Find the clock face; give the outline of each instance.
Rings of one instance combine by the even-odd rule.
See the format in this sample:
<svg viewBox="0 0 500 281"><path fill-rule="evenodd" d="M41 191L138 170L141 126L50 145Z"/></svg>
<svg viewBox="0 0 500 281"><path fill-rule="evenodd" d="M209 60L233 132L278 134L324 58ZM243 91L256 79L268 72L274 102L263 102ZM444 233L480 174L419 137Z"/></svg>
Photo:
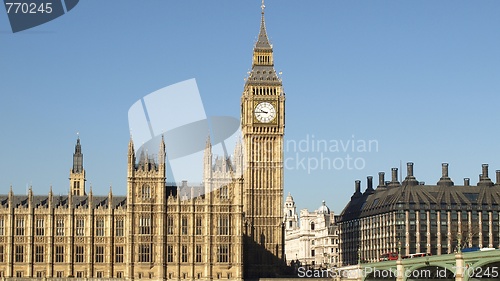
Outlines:
<svg viewBox="0 0 500 281"><path fill-rule="evenodd" d="M263 123L268 123L272 121L276 116L276 111L274 107L271 103L267 102L263 102L258 104L255 108L255 109L254 113L257 120Z"/></svg>

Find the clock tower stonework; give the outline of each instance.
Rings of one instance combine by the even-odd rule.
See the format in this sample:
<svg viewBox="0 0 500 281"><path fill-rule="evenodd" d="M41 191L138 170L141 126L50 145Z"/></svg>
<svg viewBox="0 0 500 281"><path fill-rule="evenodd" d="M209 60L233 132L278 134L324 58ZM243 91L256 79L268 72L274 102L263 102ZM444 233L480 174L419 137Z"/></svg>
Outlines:
<svg viewBox="0 0 500 281"><path fill-rule="evenodd" d="M246 278L261 277L272 277L280 274L284 261L283 200L283 140L285 125L285 96L281 80L274 68L273 48L268 39L266 31L264 13L263 5L260 30L253 52L252 69L246 80L241 100L241 122L243 138L245 149L245 160L243 201L245 220L245 248L244 265Z"/></svg>

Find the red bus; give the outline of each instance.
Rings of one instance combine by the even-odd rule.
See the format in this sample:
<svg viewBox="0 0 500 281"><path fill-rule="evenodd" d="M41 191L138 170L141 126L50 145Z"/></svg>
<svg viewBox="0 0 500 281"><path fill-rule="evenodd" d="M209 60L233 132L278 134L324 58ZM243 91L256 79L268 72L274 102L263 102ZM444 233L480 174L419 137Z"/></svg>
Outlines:
<svg viewBox="0 0 500 281"><path fill-rule="evenodd" d="M391 253L386 253L381 255L379 259L379 261L385 261L394 260L398 260L398 253L394 252L389 252Z"/></svg>

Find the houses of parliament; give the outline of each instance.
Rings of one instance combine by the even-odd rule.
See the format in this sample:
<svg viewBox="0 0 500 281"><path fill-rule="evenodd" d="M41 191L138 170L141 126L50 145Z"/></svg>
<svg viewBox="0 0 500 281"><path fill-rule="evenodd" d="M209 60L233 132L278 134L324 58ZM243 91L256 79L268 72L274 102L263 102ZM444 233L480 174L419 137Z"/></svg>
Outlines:
<svg viewBox="0 0 500 281"><path fill-rule="evenodd" d="M253 50L252 69L246 80L241 98L241 120L242 140L232 157L214 160L209 139L204 152L204 193L199 193L185 183L178 186L168 186L166 176L166 147L168 139L162 139L156 156L136 153L132 139L128 143L127 196L116 196L111 189L107 195L97 196L85 184L86 179L81 141L77 140L69 179L70 189L68 196L54 195L51 190L45 195L36 195L41 191L29 189L27 195L14 194L12 186L8 194L0 195L0 278L109 278L165 280L236 280L278 276L284 265L283 208L283 140L285 124L285 97L281 81L274 68L273 50L266 33L263 5L260 31ZM242 176L232 177L239 168ZM184 198L184 191L192 193Z"/></svg>

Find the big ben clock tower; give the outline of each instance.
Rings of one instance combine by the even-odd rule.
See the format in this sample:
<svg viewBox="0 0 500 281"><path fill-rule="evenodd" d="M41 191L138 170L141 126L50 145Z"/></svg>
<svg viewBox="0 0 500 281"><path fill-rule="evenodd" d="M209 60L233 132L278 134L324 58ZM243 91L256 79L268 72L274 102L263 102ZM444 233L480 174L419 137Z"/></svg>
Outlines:
<svg viewBox="0 0 500 281"><path fill-rule="evenodd" d="M264 3L262 3L262 11L260 31L253 52L252 69L247 78L241 100L241 121L243 137L245 147L244 194L245 228L245 277L271 277L277 274L284 259L284 241L282 224L283 218L283 140L285 124L285 95L283 91L282 83L274 68L273 50L266 33L264 13Z"/></svg>

